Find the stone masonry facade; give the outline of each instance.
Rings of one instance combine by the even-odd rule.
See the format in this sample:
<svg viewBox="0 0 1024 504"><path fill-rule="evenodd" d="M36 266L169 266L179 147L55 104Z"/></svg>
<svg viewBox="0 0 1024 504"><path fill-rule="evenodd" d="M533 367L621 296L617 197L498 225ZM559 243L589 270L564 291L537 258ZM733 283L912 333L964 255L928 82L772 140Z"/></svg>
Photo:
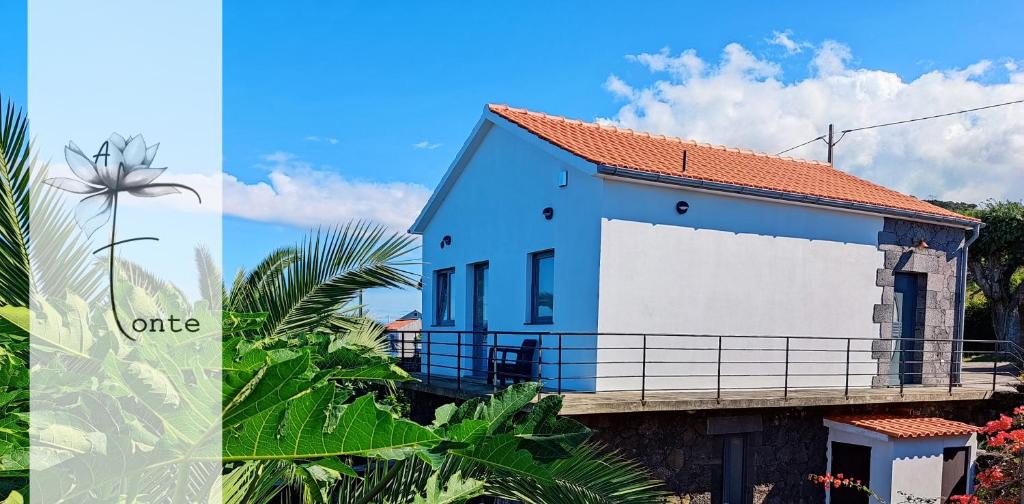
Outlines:
<svg viewBox="0 0 1024 504"><path fill-rule="evenodd" d="M889 218L885 218L883 229L878 235L878 249L884 252L884 264L877 270L876 285L882 287L882 299L874 306L873 319L880 327L879 340L874 342L872 357L878 361L878 375L873 378L873 386L884 387L894 384L895 346L892 335L895 310L894 289L895 272L918 273L918 292L915 337L925 339L923 346L922 382L926 385L943 384L949 380L952 344L941 340L953 341L956 314L957 264L960 248L966 235L961 229Z"/></svg>

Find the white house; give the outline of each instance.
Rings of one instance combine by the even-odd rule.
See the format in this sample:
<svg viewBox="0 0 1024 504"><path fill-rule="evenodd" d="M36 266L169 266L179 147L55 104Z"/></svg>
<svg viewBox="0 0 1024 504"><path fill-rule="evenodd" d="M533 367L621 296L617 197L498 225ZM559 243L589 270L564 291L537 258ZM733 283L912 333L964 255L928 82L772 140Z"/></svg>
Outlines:
<svg viewBox="0 0 1024 504"><path fill-rule="evenodd" d="M490 104L410 231L423 236L423 284L424 370L437 375L483 377L494 364L490 346L518 346L522 340L535 340L542 349L533 370L550 389L591 391L632 390L719 390L838 388L944 383L959 380L958 338L962 337L963 256L980 229L980 222L842 172L829 165L680 140Z"/></svg>
<svg viewBox="0 0 1024 504"><path fill-rule="evenodd" d="M849 415L824 418L824 424L829 430L827 454L829 470L831 474L859 480L887 503L903 502L908 496L944 503L953 495L963 495L972 493L977 454L977 426L935 417L910 417L898 415ZM843 487L829 489L826 503L837 504L842 502L869 501L867 497L856 490ZM879 504L875 499L870 499L871 504Z"/></svg>

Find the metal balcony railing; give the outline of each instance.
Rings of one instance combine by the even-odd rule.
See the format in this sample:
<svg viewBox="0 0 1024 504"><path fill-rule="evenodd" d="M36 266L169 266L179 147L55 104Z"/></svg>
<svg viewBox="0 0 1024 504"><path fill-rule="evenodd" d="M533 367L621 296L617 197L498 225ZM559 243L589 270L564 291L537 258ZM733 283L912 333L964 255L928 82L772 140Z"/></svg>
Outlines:
<svg viewBox="0 0 1024 504"><path fill-rule="evenodd" d="M539 381L549 392L638 392L642 401L653 392L690 392L711 394L718 399L730 391L776 391L782 398L797 390L828 390L849 396L851 389L898 388L901 395L906 387L945 387L951 395L955 389L982 389L995 391L1001 387L1015 387L1021 375L1022 349L1015 342L921 338L699 335L648 333L611 333L425 330L390 332L390 350L404 368L415 373L426 383L442 380L460 390L468 384L496 389L508 381Z"/></svg>

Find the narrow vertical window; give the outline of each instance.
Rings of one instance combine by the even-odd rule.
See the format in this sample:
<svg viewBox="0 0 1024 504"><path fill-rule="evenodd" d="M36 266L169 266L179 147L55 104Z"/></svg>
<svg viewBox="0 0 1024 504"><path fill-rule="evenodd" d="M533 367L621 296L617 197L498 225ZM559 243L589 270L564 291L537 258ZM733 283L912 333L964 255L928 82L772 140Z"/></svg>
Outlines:
<svg viewBox="0 0 1024 504"><path fill-rule="evenodd" d="M451 289L453 269L447 269L435 271L434 285L435 301L434 324L440 326L449 326L454 325L451 308L452 306Z"/></svg>
<svg viewBox="0 0 1024 504"><path fill-rule="evenodd" d="M536 324L551 324L553 320L554 294L553 284L554 280L554 250L549 250L535 253L531 255L531 299L530 322Z"/></svg>
<svg viewBox="0 0 1024 504"><path fill-rule="evenodd" d="M723 438L722 467L722 479L721 486L722 494L721 504L740 504L744 503L745 483L745 473L746 441L743 435L735 435Z"/></svg>

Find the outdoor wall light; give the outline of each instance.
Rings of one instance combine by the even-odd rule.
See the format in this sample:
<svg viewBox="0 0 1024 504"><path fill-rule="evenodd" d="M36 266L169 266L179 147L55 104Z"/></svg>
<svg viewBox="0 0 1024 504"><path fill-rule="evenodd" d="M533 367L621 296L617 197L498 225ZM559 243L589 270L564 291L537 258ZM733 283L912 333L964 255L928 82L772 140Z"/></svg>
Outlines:
<svg viewBox="0 0 1024 504"><path fill-rule="evenodd" d="M445 235L441 240L440 242L440 246L442 249L446 247L451 245L451 237L450 235Z"/></svg>
<svg viewBox="0 0 1024 504"><path fill-rule="evenodd" d="M543 209L542 213L545 219L550 221L553 217L554 212L552 207L547 207Z"/></svg>
<svg viewBox="0 0 1024 504"><path fill-rule="evenodd" d="M678 201L675 208L676 208L677 213L681 215L686 213L688 211L689 207L688 203L685 201Z"/></svg>

